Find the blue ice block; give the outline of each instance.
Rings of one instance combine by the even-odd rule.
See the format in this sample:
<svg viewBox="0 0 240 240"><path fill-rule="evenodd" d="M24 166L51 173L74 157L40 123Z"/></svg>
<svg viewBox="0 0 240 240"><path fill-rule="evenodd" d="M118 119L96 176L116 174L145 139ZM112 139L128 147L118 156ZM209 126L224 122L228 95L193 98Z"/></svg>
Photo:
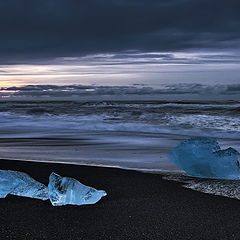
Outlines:
<svg viewBox="0 0 240 240"><path fill-rule="evenodd" d="M215 139L209 138L200 137L196 137L185 140L176 147L171 150L167 155L170 159L173 162L179 167L183 169L188 175L193 176L207 178L232 179L240 179L240 169L238 160L240 153L236 150L232 148L221 150L219 144Z"/></svg>
<svg viewBox="0 0 240 240"><path fill-rule="evenodd" d="M43 184L39 182L38 182L25 173L16 171L6 170L0 170L0 198L4 198L9 194L26 197L42 199L43 200L47 200L48 198L48 191L47 187Z"/></svg>
<svg viewBox="0 0 240 240"><path fill-rule="evenodd" d="M107 195L105 191L101 190L97 190L91 187L86 186L81 183L78 181L72 178L67 177L63 177L55 173L52 173L49 178L49 183L48 188L49 194L49 198L53 206L58 206L70 204L73 205L77 205L94 204L99 201L102 197Z"/></svg>

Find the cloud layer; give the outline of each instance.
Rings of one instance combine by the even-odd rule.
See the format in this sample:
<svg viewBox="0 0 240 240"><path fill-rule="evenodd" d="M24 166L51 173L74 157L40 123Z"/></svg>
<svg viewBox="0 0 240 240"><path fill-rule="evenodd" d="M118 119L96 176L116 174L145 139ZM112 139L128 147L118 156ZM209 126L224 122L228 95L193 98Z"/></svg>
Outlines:
<svg viewBox="0 0 240 240"><path fill-rule="evenodd" d="M163 52L196 49L233 49L239 48L240 4L239 0L137 0L92 0L88 1L76 0L34 0L30 1L26 0L5 0L0 2L0 29L1 33L0 44L0 63L15 63L43 58L45 59L58 57L83 56L89 54L129 51L150 52L154 51Z"/></svg>

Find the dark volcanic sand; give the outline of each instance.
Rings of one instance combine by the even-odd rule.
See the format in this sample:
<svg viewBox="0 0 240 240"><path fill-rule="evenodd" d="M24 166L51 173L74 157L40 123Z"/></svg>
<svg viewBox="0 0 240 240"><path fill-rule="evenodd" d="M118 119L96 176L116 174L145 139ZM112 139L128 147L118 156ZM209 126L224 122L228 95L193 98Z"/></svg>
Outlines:
<svg viewBox="0 0 240 240"><path fill-rule="evenodd" d="M0 239L67 239L125 239L195 239L240 239L240 201L201 193L182 188L179 183L162 180L161 175L145 174L137 172L116 169L57 164L12 161L0 160L0 169L9 169L23 171L29 174L37 180L47 184L49 174L53 171L64 176L71 176L90 186L107 191L108 195L95 205L54 207L47 201L11 196L0 200Z"/></svg>

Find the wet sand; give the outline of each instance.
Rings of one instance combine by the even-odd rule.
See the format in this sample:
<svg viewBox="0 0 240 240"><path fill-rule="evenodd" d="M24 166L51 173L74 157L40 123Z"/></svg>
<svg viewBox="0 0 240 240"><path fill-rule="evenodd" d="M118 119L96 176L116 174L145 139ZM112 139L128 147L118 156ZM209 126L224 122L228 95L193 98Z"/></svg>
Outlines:
<svg viewBox="0 0 240 240"><path fill-rule="evenodd" d="M13 196L9 196L5 199L0 199L0 239L85 239L163 239L240 239L240 201L223 197L210 195L183 188L179 183L162 180L162 176L158 174L150 174L110 168L91 167L66 164L61 164L0 160L0 169L9 169L23 171L29 174L37 180L47 184L49 173L55 172L65 176L71 176L90 186L107 191L108 195L95 205L83 206L75 206L53 207L50 202Z"/></svg>
<svg viewBox="0 0 240 240"><path fill-rule="evenodd" d="M0 159L13 159L34 161L41 162L49 162L72 163L78 165L108 166L124 168L125 169L139 169L153 171L163 171L161 170L176 171L180 170L166 158L166 154L172 147L177 145L185 137L181 136L163 135L135 133L118 132L108 133L100 132L96 133L84 132L76 138L57 137L41 138L0 138Z"/></svg>

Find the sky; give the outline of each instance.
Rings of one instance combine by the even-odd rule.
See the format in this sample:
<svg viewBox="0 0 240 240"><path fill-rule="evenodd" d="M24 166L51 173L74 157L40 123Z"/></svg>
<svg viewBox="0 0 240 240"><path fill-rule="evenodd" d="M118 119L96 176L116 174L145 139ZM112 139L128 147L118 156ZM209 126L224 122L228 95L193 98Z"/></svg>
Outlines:
<svg viewBox="0 0 240 240"><path fill-rule="evenodd" d="M199 91L205 86L214 88L218 91L220 87L230 88L234 86L239 88L240 64L240 2L236 0L107 0L90 0L86 1L78 0L0 0L0 83L1 91L10 91L9 87L29 85L57 85L140 86L149 87L156 89L167 85L176 86L183 84L191 84L188 86L200 86Z"/></svg>

